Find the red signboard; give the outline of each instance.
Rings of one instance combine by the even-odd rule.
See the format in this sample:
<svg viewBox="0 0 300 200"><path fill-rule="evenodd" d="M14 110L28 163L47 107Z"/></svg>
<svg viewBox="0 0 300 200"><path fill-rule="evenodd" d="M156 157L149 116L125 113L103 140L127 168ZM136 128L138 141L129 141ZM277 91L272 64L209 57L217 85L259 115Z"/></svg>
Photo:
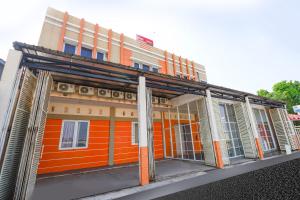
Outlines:
<svg viewBox="0 0 300 200"><path fill-rule="evenodd" d="M153 46L153 40L150 39L142 36L140 35L136 35L136 40L140 42L143 42L151 46Z"/></svg>

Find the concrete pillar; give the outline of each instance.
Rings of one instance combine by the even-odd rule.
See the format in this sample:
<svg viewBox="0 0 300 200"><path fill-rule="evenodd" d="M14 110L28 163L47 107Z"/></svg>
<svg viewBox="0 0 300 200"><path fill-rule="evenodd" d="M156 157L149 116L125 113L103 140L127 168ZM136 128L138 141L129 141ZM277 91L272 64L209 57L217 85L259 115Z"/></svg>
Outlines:
<svg viewBox="0 0 300 200"><path fill-rule="evenodd" d="M115 140L114 142L115 124L115 107L110 107L110 124L109 122L110 126L109 139L109 164L110 166L114 165L114 148Z"/></svg>
<svg viewBox="0 0 300 200"><path fill-rule="evenodd" d="M207 105L208 117L210 125L213 142L214 149L216 160L216 164L218 168L223 168L224 166L220 144L220 141L217 127L215 115L213 107L213 105L210 90L208 89L206 90L207 100L206 98Z"/></svg>
<svg viewBox="0 0 300 200"><path fill-rule="evenodd" d="M253 135L255 139L255 142L258 153L259 158L262 159L264 158L263 151L261 145L261 143L259 141L259 135L258 131L256 127L256 120L253 113L249 100L249 98L247 97L245 97L247 111L252 129Z"/></svg>
<svg viewBox="0 0 300 200"><path fill-rule="evenodd" d="M18 70L20 66L20 63L22 59L22 53L19 51L13 50L9 50L9 51L5 65L3 70L2 75L0 82L0 108L1 112L0 117L0 156L1 154L4 142L5 135L3 134L7 133L2 131L2 130L5 123L5 120L7 116L10 112L9 113L10 108L11 110L10 103L13 99L15 94L13 94L13 89L15 85L18 81L17 78Z"/></svg>
<svg viewBox="0 0 300 200"><path fill-rule="evenodd" d="M139 134L139 163L140 169L139 167L140 179L140 184L143 185L149 184L149 169L148 150L148 146L147 125L147 120L146 93L146 82L145 77L140 76L139 78L138 93L138 114Z"/></svg>

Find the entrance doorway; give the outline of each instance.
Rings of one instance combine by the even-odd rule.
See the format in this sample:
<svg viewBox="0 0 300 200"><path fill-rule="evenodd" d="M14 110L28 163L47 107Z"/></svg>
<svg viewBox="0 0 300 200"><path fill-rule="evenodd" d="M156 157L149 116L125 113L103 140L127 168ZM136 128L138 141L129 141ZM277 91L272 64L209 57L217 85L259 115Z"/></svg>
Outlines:
<svg viewBox="0 0 300 200"><path fill-rule="evenodd" d="M220 113L221 117L221 120L226 138L227 149L229 158L235 158L244 157L244 152L241 140L237 122L235 114L233 105L231 104L227 104L221 103L223 104L219 104Z"/></svg>
<svg viewBox="0 0 300 200"><path fill-rule="evenodd" d="M259 137L261 141L262 147L264 152L268 152L276 149L274 137L272 131L270 127L270 124L266 114L266 110L262 109L253 108L253 110L256 120L258 130L259 134Z"/></svg>

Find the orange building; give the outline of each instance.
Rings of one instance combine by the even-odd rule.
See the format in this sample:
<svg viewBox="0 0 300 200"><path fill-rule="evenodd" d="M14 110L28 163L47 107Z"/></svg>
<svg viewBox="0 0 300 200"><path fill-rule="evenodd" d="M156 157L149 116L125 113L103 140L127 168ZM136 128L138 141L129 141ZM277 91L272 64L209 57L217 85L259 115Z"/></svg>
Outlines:
<svg viewBox="0 0 300 200"><path fill-rule="evenodd" d="M39 195L35 199L45 198L45 187L51 198L80 198L86 195L120 189L137 185L145 185L169 177L204 169L219 168L249 159L263 159L281 151L295 150L300 148L293 126L288 117L284 103L264 98L248 93L218 86L207 83L205 68L194 61L154 47L152 41L141 36L134 39L68 14L49 8L42 29L38 46L15 42L14 47L9 53L0 84L0 94L3 98L0 107L3 111L0 120L1 129L0 146L1 159L0 190L0 199L30 199L38 187ZM64 192L58 197L55 191L61 187L70 187L70 192ZM90 188L85 191L81 191L87 184ZM80 182L87 177L88 182Z"/></svg>

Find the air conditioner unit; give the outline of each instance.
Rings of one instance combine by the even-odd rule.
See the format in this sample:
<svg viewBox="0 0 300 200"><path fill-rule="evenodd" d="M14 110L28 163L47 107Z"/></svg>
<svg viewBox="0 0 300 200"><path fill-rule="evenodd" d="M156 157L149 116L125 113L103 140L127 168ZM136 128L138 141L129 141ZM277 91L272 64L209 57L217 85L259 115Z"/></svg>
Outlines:
<svg viewBox="0 0 300 200"><path fill-rule="evenodd" d="M159 103L162 104L168 104L168 99L166 98L159 98Z"/></svg>
<svg viewBox="0 0 300 200"><path fill-rule="evenodd" d="M125 95L125 99L127 100L131 100L136 101L137 100L136 95L135 93L130 93L126 92Z"/></svg>
<svg viewBox="0 0 300 200"><path fill-rule="evenodd" d="M63 83L59 82L58 85L57 90L58 92L67 93L75 93L75 85L71 84Z"/></svg>
<svg viewBox="0 0 300 200"><path fill-rule="evenodd" d="M118 91L116 91L112 90L112 98L117 99L124 99L124 92Z"/></svg>
<svg viewBox="0 0 300 200"><path fill-rule="evenodd" d="M100 97L111 98L111 90L108 89L98 88L98 96Z"/></svg>
<svg viewBox="0 0 300 200"><path fill-rule="evenodd" d="M158 104L159 102L159 98L154 96L152 96L152 103L154 104Z"/></svg>
<svg viewBox="0 0 300 200"><path fill-rule="evenodd" d="M94 88L92 87L83 86L79 86L79 94L82 95L90 96L94 95Z"/></svg>

